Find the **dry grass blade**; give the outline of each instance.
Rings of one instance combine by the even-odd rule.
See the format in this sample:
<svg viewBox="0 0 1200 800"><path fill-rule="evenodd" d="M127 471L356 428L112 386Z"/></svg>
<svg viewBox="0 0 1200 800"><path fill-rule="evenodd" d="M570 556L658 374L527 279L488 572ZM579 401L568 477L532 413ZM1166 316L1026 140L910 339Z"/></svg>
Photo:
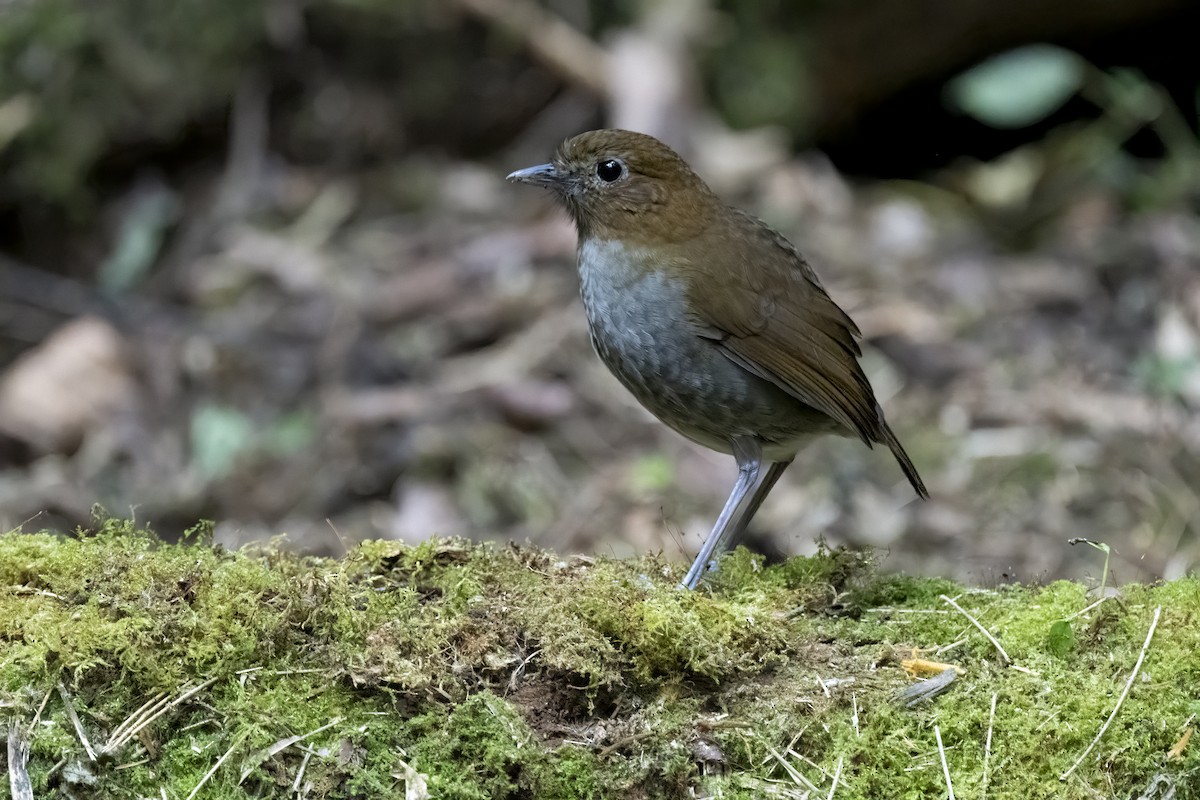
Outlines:
<svg viewBox="0 0 1200 800"><path fill-rule="evenodd" d="M991 702L988 726L985 743L985 748L983 766L981 793L981 800L986 800L987 791L989 779L989 763L998 693L994 693Z"/></svg>
<svg viewBox="0 0 1200 800"><path fill-rule="evenodd" d="M645 731L624 737L612 743L599 751L597 755L599 758L603 758L615 752L619 749L629 744L649 738L655 734L651 731Z"/></svg>
<svg viewBox="0 0 1200 800"><path fill-rule="evenodd" d="M108 752L112 742L120 740L125 730L144 714L153 712L148 712L149 709L167 701L168 695L164 692L160 692L154 696L131 714L110 733L108 745L102 747L102 752Z"/></svg>
<svg viewBox="0 0 1200 800"><path fill-rule="evenodd" d="M82 745L90 760L95 761L97 757L84 731L80 720L74 709L71 698L64 685L59 682L57 689L64 704L66 713Z"/></svg>
<svg viewBox="0 0 1200 800"><path fill-rule="evenodd" d="M839 760L836 766L831 787L828 795L827 796L827 800L832 800L835 792L839 784L841 774L844 762L844 757L839 756Z"/></svg>
<svg viewBox="0 0 1200 800"><path fill-rule="evenodd" d="M197 693L212 685L218 679L212 678L184 692L174 700L164 704L165 697L147 703L136 711L119 726L120 734L113 736L107 744L103 746L101 751L106 754L114 752L135 736L142 730L170 710L176 707Z"/></svg>
<svg viewBox="0 0 1200 800"><path fill-rule="evenodd" d="M939 595L940 599L947 603L964 616L992 643L1004 661L1005 665L1011 664L1012 660L997 639L976 619L964 609L953 599L945 595Z"/></svg>
<svg viewBox="0 0 1200 800"><path fill-rule="evenodd" d="M299 796L304 776L309 762L312 756L312 750L306 750L303 758L291 788L293 795Z"/></svg>
<svg viewBox="0 0 1200 800"><path fill-rule="evenodd" d="M191 791L187 796L186 800L193 800L202 788L212 777L233 752L245 739L248 734L244 732L234 739L234 741L226 752L222 755L208 772L204 775L196 786Z"/></svg>
<svg viewBox="0 0 1200 800"><path fill-rule="evenodd" d="M1106 594L1087 606L1064 618L1064 621L1070 621L1096 608L1113 597Z"/></svg>
<svg viewBox="0 0 1200 800"><path fill-rule="evenodd" d="M244 770L239 779L239 785L262 763L276 755L280 752L298 742L302 741L342 722L344 717L337 717L326 724L306 733L292 736L278 741L269 747L259 752L253 760L253 766L248 767Z"/></svg>
<svg viewBox="0 0 1200 800"><path fill-rule="evenodd" d="M789 777L795 784L804 786L811 791L817 791L817 787L797 770L779 752L769 745L765 745L768 753L782 766Z"/></svg>
<svg viewBox="0 0 1200 800"><path fill-rule="evenodd" d="M947 760L939 726L935 724L935 735L944 776L948 793L948 800L955 800L955 796L953 788Z"/></svg>
<svg viewBox="0 0 1200 800"><path fill-rule="evenodd" d="M1062 773L1059 777L1060 781L1065 781L1083 761L1099 741L1116 716L1128 695L1135 679L1139 673L1159 621L1162 609L1161 604L1155 610L1151 624L1138 658L1133 668L1122 692L1109 716L1097 734L1068 770Z"/></svg>

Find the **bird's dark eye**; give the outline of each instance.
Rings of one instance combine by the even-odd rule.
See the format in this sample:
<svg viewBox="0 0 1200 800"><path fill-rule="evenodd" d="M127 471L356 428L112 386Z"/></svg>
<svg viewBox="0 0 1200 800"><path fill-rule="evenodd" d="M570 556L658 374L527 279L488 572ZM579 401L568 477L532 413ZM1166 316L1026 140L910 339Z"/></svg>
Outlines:
<svg viewBox="0 0 1200 800"><path fill-rule="evenodd" d="M625 168L621 161L614 159L607 159L597 163L596 170L596 174L599 179L606 183L611 183L620 179L624 174Z"/></svg>

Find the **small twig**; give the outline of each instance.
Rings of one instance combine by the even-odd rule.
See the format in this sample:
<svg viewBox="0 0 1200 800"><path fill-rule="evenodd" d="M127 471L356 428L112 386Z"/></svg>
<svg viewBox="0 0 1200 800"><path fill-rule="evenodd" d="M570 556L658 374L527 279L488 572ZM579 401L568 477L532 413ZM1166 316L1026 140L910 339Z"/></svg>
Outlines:
<svg viewBox="0 0 1200 800"><path fill-rule="evenodd" d="M842 771L844 760L844 756L839 756L839 760L835 769L833 780L829 793L826 800L832 800L837 787L839 783L840 777Z"/></svg>
<svg viewBox="0 0 1200 800"><path fill-rule="evenodd" d="M859 722L859 716L857 702L856 693L852 693L852 716L851 718L852 724L856 737L860 737Z"/></svg>
<svg viewBox="0 0 1200 800"><path fill-rule="evenodd" d="M950 614L951 612L935 609L914 609L900 608L888 606L882 606L865 609L866 613L910 614L923 614L946 615Z"/></svg>
<svg viewBox="0 0 1200 800"><path fill-rule="evenodd" d="M192 800L199 792L201 788L205 785L239 745L244 741L249 732L243 732L237 736L227 751L222 755L208 772L204 775L196 786L191 791L187 796L186 800Z"/></svg>
<svg viewBox="0 0 1200 800"><path fill-rule="evenodd" d="M810 791L817 791L817 787L805 777L780 754L779 752L769 745L765 745L768 752L785 770L794 783L798 784L802 784L808 787Z"/></svg>
<svg viewBox="0 0 1200 800"><path fill-rule="evenodd" d="M325 672L325 670L318 668L307 668L285 669L264 671L264 667L257 666L236 671L233 674L241 676L261 672L265 675L274 676L285 676L299 674L308 674L312 673Z"/></svg>
<svg viewBox="0 0 1200 800"><path fill-rule="evenodd" d="M945 595L939 595L941 599L950 605L968 619L994 646L1001 656L1006 666L1011 664L1011 659L999 642L982 624L964 609L953 599Z"/></svg>
<svg viewBox="0 0 1200 800"><path fill-rule="evenodd" d="M312 756L312 751L306 751L303 758L292 786L292 792L296 795L300 795L300 787L309 762Z"/></svg>
<svg viewBox="0 0 1200 800"><path fill-rule="evenodd" d="M110 733L109 740L111 742L120 738L126 728L139 718L142 714L147 712L147 710L161 702L166 702L168 696L161 692L153 696L140 707L131 714ZM106 746L101 750L107 750Z"/></svg>
<svg viewBox="0 0 1200 800"><path fill-rule="evenodd" d="M254 764L243 771L239 780L239 786L260 765L292 745L302 741L342 722L345 717L337 717L327 723L306 733L292 736L279 741L257 754L262 757L254 759Z"/></svg>
<svg viewBox="0 0 1200 800"><path fill-rule="evenodd" d="M118 728L122 732L117 736L111 737L109 742L101 748L101 752L106 754L114 752L145 728L167 712L214 683L218 679L214 677L188 690L172 701L164 704L165 697L143 705L140 709L124 721ZM137 719L138 713L142 714L142 719Z"/></svg>
<svg viewBox="0 0 1200 800"><path fill-rule="evenodd" d="M934 655L940 655L958 647L965 643L969 640L967 636L952 643L938 647L933 652Z"/></svg>
<svg viewBox="0 0 1200 800"><path fill-rule="evenodd" d="M992 699L985 745L982 780L981 795L980 800L986 800L989 777L989 763L998 693L994 693Z"/></svg>
<svg viewBox="0 0 1200 800"><path fill-rule="evenodd" d="M1070 768L1060 775L1060 781L1065 781L1083 761L1099 741L1115 717L1129 693L1136 677L1140 671L1161 615L1162 607L1161 605L1156 608L1150 627L1138 658L1119 698L1111 713L1099 731L1091 742Z"/></svg>
<svg viewBox="0 0 1200 800"><path fill-rule="evenodd" d="M1064 621L1070 621L1096 608L1107 600L1111 598L1111 595L1106 594L1097 600L1080 610L1064 618Z"/></svg>
<svg viewBox="0 0 1200 800"><path fill-rule="evenodd" d="M1181 760L1192 735L1194 728L1189 725L1175 744L1169 751L1165 759L1169 761Z"/></svg>
<svg viewBox="0 0 1200 800"><path fill-rule="evenodd" d="M68 718L72 724L81 743L90 760L95 761L97 757L83 729L80 719L75 711L70 697L64 685L60 682L57 687L60 696L63 701Z"/></svg>
<svg viewBox="0 0 1200 800"><path fill-rule="evenodd" d="M935 724L935 735L944 775L948 792L948 800L955 800L955 796L952 784L944 747L939 726Z"/></svg>
<svg viewBox="0 0 1200 800"><path fill-rule="evenodd" d="M604 758L624 746L655 735L653 731L644 731L644 732L633 734L616 741L602 749L597 754L597 758Z"/></svg>
<svg viewBox="0 0 1200 800"><path fill-rule="evenodd" d="M54 690L50 688L45 694L41 702L38 707L33 719L29 727L29 731L31 736L41 718L43 712Z"/></svg>

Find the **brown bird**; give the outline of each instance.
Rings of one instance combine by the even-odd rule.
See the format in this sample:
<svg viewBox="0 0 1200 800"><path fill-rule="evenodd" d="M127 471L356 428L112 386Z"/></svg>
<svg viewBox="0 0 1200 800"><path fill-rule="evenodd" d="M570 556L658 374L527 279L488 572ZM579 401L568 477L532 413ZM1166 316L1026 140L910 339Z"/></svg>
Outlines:
<svg viewBox="0 0 1200 800"><path fill-rule="evenodd" d="M772 487L798 452L814 436L830 433L887 445L919 496L929 497L920 476L888 424L860 365L859 328L825 291L812 267L787 239L761 221L722 202L678 154L651 136L622 130L600 130L580 134L562 144L551 162L511 173L508 179L551 189L577 225L581 294L595 351L624 386L660 420L692 441L735 457L739 475L730 496L681 585L694 589L708 566L740 536Z"/></svg>

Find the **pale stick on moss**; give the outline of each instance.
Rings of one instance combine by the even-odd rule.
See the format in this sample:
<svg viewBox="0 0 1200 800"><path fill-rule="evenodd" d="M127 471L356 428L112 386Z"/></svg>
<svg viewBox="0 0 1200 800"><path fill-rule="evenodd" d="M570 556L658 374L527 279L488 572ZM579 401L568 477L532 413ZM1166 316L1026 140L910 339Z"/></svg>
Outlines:
<svg viewBox="0 0 1200 800"><path fill-rule="evenodd" d="M987 791L989 779L989 763L998 693L994 693L992 697L988 726L985 743L981 793L980 800L986 800Z"/></svg>
<svg viewBox="0 0 1200 800"><path fill-rule="evenodd" d="M947 760L939 726L935 724L935 735L944 776L948 793L948 800L955 800L955 796L953 788Z"/></svg>
<svg viewBox="0 0 1200 800"><path fill-rule="evenodd" d="M86 753L91 761L95 761L97 757L84 731L78 716L73 706L72 700L64 685L60 682L57 687L60 696L63 701L66 713Z"/></svg>
<svg viewBox="0 0 1200 800"><path fill-rule="evenodd" d="M1064 618L1064 621L1070 621L1094 609L1108 600L1113 596L1106 594L1084 608Z"/></svg>
<svg viewBox="0 0 1200 800"><path fill-rule="evenodd" d="M829 793L826 800L833 800L834 794L838 786L843 766L844 760L843 756L839 756L839 760L835 769L833 780Z"/></svg>
<svg viewBox="0 0 1200 800"><path fill-rule="evenodd" d="M982 624L964 609L953 599L945 595L939 595L939 598L946 602L968 619L994 646L1001 656L1006 666L1011 664L1012 660L999 642Z"/></svg>
<svg viewBox="0 0 1200 800"><path fill-rule="evenodd" d="M309 762L314 752L310 749L306 749L298 771L292 785L292 793L295 797L299 795L305 773Z"/></svg>
<svg viewBox="0 0 1200 800"><path fill-rule="evenodd" d="M248 735L248 731L245 731L238 735L228 749L216 762L187 796L185 800L193 800L200 790L211 778L239 745L245 740Z"/></svg>
<svg viewBox="0 0 1200 800"><path fill-rule="evenodd" d="M126 719L117 729L120 733L111 737L109 742L101 748L101 752L107 754L114 752L131 739L139 732L167 712L214 683L218 678L212 678L186 691L174 700L164 704L166 697L162 697L158 700L145 704Z"/></svg>
<svg viewBox="0 0 1200 800"><path fill-rule="evenodd" d="M806 786L810 791L815 792L818 790L816 786L804 776L792 765L774 748L769 745L765 745L768 752L785 770L794 783Z"/></svg>
<svg viewBox="0 0 1200 800"><path fill-rule="evenodd" d="M1155 610L1150 627L1138 658L1122 692L1109 716L1099 731L1091 742L1072 765L1072 766L1059 776L1059 781L1065 781L1083 761L1099 741L1115 717L1129 693L1136 677L1139 673L1159 621L1162 609L1161 604Z"/></svg>
<svg viewBox="0 0 1200 800"><path fill-rule="evenodd" d="M242 784L257 767L292 745L311 737L342 722L345 718L339 716L327 723L311 731L282 739L267 748L253 755L251 759L252 765L244 768L237 785Z"/></svg>

